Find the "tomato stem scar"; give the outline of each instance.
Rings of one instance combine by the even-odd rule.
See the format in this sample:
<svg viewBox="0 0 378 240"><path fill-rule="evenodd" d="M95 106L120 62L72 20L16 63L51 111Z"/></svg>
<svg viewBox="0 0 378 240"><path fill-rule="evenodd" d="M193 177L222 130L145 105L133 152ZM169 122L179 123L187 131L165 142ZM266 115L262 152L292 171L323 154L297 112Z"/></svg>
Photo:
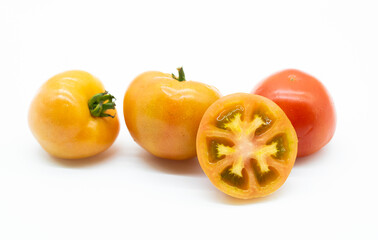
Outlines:
<svg viewBox="0 0 378 240"><path fill-rule="evenodd" d="M115 101L115 97L107 92L106 90L105 92L96 94L88 101L88 105L90 112L93 117L110 117L114 118L116 116L104 112L110 109L115 109L116 104L113 102L113 98Z"/></svg>
<svg viewBox="0 0 378 240"><path fill-rule="evenodd" d="M296 80L296 76L294 75L290 75L288 76L290 80L291 81L292 81Z"/></svg>
<svg viewBox="0 0 378 240"><path fill-rule="evenodd" d="M183 67L178 67L180 68L177 68L179 75L178 79L176 76L176 74L175 76L172 72L172 78L173 78L179 81L179 82L184 81L186 81L184 72Z"/></svg>

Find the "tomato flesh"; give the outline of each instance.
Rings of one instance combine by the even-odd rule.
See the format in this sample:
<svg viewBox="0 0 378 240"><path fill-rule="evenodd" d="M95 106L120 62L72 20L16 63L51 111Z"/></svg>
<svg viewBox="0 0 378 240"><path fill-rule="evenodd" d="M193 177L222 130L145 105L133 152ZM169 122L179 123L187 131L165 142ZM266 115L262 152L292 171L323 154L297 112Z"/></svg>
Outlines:
<svg viewBox="0 0 378 240"><path fill-rule="evenodd" d="M297 150L297 138L293 127L283 111L273 102L267 98L250 94L238 93L221 98L208 108L201 121L197 137L197 155L201 166L205 173L216 187L227 194L239 198L253 198L267 195L278 189L286 180L295 161Z"/></svg>

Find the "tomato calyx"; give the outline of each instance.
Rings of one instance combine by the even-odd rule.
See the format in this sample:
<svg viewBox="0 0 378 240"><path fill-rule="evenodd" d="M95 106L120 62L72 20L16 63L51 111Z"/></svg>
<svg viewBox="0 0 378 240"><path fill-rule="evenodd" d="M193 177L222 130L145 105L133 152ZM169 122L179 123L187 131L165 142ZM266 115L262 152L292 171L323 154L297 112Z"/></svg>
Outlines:
<svg viewBox="0 0 378 240"><path fill-rule="evenodd" d="M105 112L110 109L115 109L116 104L112 101L116 99L115 98L114 96L105 91L106 92L96 94L88 101L88 105L90 112L93 117L110 117L114 119L115 115L111 115Z"/></svg>
<svg viewBox="0 0 378 240"><path fill-rule="evenodd" d="M177 68L179 76L178 77L174 74L173 73L171 74L173 79L180 81L178 82L186 81L184 72L183 67L178 67L180 68Z"/></svg>

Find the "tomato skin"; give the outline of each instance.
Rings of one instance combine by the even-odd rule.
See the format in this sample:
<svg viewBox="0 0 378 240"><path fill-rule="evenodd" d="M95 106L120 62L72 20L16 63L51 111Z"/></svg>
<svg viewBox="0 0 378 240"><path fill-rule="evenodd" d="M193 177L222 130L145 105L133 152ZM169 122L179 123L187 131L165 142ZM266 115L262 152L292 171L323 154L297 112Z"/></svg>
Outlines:
<svg viewBox="0 0 378 240"><path fill-rule="evenodd" d="M205 110L216 100L220 97L219 91L213 87L198 82L190 81L184 81L180 82L172 77L172 75L156 71L150 71L141 74L135 78L126 91L123 104L125 122L130 133L134 140L142 147L149 152L157 157L174 160L182 160L192 158L196 155L195 141L199 123Z"/></svg>
<svg viewBox="0 0 378 240"><path fill-rule="evenodd" d="M52 155L59 158L70 159L78 159L93 156L104 151L110 147L118 136L119 130L119 122L116 110L110 109L106 112L115 116L114 118L108 117L93 117L88 107L88 101L93 95L104 92L105 90L101 82L91 74L83 71L73 70L75 71L67 71L54 76L44 83L30 105L28 120L30 128L34 136L43 148Z"/></svg>
<svg viewBox="0 0 378 240"><path fill-rule="evenodd" d="M336 126L336 114L333 102L328 92L322 83L314 77L295 69L288 69L272 75L258 84L252 93L266 97L272 100L282 108L292 123L297 133L298 139L298 157L306 156L316 152L326 145L332 138L334 134Z"/></svg>
<svg viewBox="0 0 378 240"><path fill-rule="evenodd" d="M249 199L267 196L281 187L289 175L296 159L298 142L295 130L287 117L280 107L272 101L262 96L244 93L235 93L221 98L209 107L202 118L197 135L197 156L201 167L213 185L226 194L236 198ZM264 132L258 131L261 127L265 128ZM241 112L239 119L234 117ZM259 119L265 121L259 123ZM221 126L230 126L225 128Z"/></svg>

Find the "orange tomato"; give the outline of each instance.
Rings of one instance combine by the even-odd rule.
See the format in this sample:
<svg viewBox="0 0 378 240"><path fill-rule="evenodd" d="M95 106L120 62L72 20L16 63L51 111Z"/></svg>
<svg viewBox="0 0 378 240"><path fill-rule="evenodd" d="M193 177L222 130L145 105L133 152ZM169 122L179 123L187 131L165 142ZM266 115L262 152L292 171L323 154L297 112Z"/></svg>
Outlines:
<svg viewBox="0 0 378 240"><path fill-rule="evenodd" d="M106 92L101 82L91 74L83 71L67 71L53 77L43 84L31 104L29 112L29 125L33 134L42 147L49 153L55 157L69 159L75 159L89 157L104 151L110 147L118 135L119 129L119 122L115 108L114 97Z"/></svg>
<svg viewBox="0 0 378 240"><path fill-rule="evenodd" d="M277 190L286 180L295 162L297 151L297 137L294 129L289 120L281 108L272 101L264 97L245 93L237 93L220 98L207 109L201 121L197 136L197 157L203 170L210 180L218 189L231 196L243 199L247 199L265 196Z"/></svg>
<svg viewBox="0 0 378 240"><path fill-rule="evenodd" d="M179 68L179 78L173 75L155 71L151 71L143 73L135 78L126 91L123 104L125 122L130 133L134 140L146 150L157 157L175 160L181 160L195 157L196 153L196 136L199 124L203 114L210 105L220 97L218 90L213 87L198 82L190 81L185 81L185 76L182 68Z"/></svg>

